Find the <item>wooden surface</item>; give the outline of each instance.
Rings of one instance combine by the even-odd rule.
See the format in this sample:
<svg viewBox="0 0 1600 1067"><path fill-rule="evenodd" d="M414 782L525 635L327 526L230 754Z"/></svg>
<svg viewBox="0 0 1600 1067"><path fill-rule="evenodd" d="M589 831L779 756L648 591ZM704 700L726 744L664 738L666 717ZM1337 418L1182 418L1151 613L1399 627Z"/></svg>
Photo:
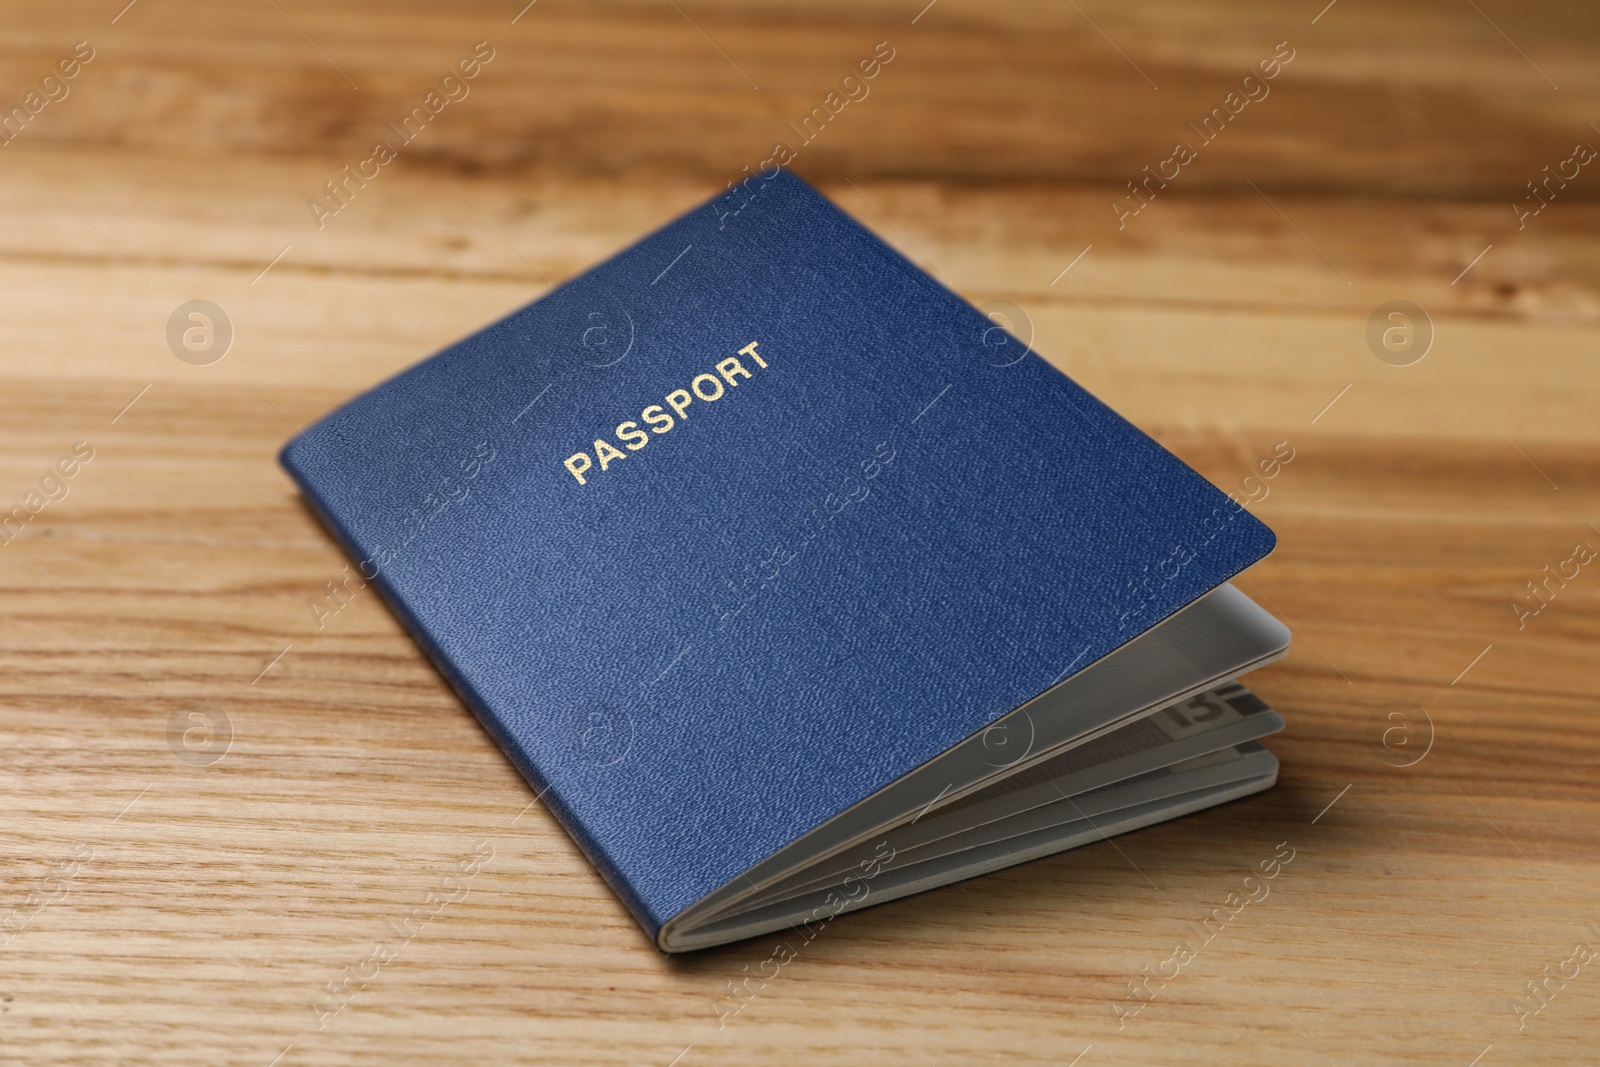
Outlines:
<svg viewBox="0 0 1600 1067"><path fill-rule="evenodd" d="M1600 948L1599 568L1586 566L1520 629L1511 604L1583 542L1600 549L1600 174L1587 167L1520 231L1511 205L1581 140L1600 145L1600 12L1582 3L1281 4L888 2L539 4L370 4L75 1L0 10L0 106L10 109L81 39L96 56L0 153L0 510L12 509L79 440L95 453L0 555L0 931L0 1062L105 1064L679 1063L1494 1064L1591 1062L1600 1034L1600 961L1570 962L1579 941ZM1041 352L1226 489L1286 440L1295 453L1255 508L1281 540L1245 587L1296 628L1291 655L1251 681L1286 716L1280 786L1253 800L838 920L720 1027L729 983L759 972L778 938L662 958L369 591L318 628L311 608L345 565L273 461L294 427L574 274L757 164L881 40L896 56L793 164L846 209L974 302L1012 301ZM319 231L305 204L482 39L496 56L415 142ZM1121 231L1108 206L1284 40L1296 58ZM1295 859L1133 1017L1130 990L1284 841ZM1436 337L1420 363L1392 367L1368 350L1367 317L1396 298L1427 309ZM236 333L225 359L195 367L168 349L167 318L191 298L221 305ZM428 896L488 849L450 901Z"/></svg>

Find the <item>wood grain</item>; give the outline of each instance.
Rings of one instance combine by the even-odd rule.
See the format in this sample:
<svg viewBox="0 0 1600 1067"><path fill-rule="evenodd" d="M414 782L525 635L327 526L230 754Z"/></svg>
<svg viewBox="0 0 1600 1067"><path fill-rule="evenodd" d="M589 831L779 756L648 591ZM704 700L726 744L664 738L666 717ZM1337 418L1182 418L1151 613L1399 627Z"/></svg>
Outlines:
<svg viewBox="0 0 1600 1067"><path fill-rule="evenodd" d="M1600 179L1586 169L1520 230L1511 205L1579 140L1600 143L1599 15L1588 5L1206 5L622 3L455 4L71 3L0 12L0 106L10 108L80 39L97 55L0 155L0 512L12 508L80 440L95 454L0 553L0 745L0 1062L25 1064L734 1063L1587 1063L1600 1020L1596 965L1550 987L1522 1030L1511 1003L1600 934L1599 572L1586 567L1521 628L1510 604L1583 541L1600 548ZM835 922L721 1026L717 1004L773 951L768 939L671 959L660 956L380 604L363 592L320 629L310 608L345 564L273 462L295 427L609 254L755 164L881 40L896 56L794 164L846 209L974 302L1011 301L1037 349L1220 485L1233 489L1282 440L1296 451L1256 508L1281 541L1246 587L1297 630L1291 656L1251 681L1287 717L1279 788L1247 801ZM479 40L497 49L471 90L319 230L305 204ZM1109 205L1281 40L1296 57L1236 122L1120 230ZM1282 841L1296 851L1280 878L1132 1017L1130 990ZM167 317L195 297L221 304L237 332L226 359L196 368L168 350ZM1394 298L1426 308L1436 336L1420 363L1396 368L1367 349L1367 317ZM461 862L491 849L462 897L405 924ZM192 710L232 727L196 752L180 743ZM1382 740L1398 709L1414 732Z"/></svg>

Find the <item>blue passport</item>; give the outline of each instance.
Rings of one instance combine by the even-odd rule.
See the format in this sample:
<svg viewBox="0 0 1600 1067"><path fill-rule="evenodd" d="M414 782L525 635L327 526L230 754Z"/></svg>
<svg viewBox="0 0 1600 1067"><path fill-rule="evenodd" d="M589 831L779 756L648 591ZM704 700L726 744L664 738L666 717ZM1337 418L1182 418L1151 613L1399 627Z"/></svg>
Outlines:
<svg viewBox="0 0 1600 1067"><path fill-rule="evenodd" d="M1210 806L1270 787L1278 764L1256 741L1283 721L1235 679L1286 651L1288 632L1228 582L1273 547L1274 535L1235 501L793 176L776 169L751 178L550 293L345 404L287 444L280 458L311 506L661 950L679 952L786 928L806 938L842 914Z"/></svg>

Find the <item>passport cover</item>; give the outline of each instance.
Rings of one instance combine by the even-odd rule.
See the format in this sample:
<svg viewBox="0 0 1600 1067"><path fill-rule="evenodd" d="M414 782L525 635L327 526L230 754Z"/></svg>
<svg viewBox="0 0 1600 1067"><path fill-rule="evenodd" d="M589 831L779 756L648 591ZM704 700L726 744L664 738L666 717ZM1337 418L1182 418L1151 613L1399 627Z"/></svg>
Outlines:
<svg viewBox="0 0 1600 1067"><path fill-rule="evenodd" d="M786 171L758 174L529 305L349 402L288 443L280 459L315 510L654 940L665 922L769 855L1117 648L1266 555L1272 532L1160 446Z"/></svg>

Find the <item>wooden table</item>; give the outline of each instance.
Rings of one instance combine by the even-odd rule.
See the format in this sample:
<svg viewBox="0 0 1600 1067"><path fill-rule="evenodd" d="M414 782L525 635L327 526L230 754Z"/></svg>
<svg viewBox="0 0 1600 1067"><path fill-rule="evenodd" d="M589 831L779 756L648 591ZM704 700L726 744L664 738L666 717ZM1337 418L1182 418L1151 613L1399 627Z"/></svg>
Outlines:
<svg viewBox="0 0 1600 1067"><path fill-rule="evenodd" d="M1265 3L692 2L390 4L74 0L0 11L0 107L26 109L0 160L0 510L40 505L0 548L0 1062L188 1064L599 1063L1501 1064L1593 1062L1600 1025L1600 938L1600 566L1566 562L1600 545L1600 172L1571 161L1578 142L1600 145L1600 24L1592 5ZM780 139L796 147L795 169L974 303L1001 301L1043 354L1229 490L1284 441L1295 458L1254 492L1281 545L1244 586L1295 628L1291 655L1251 681L1287 717L1281 785L1255 799L840 920L721 1028L714 1004L772 948L758 941L669 960L658 953L370 591L318 625L313 609L346 564L273 461L294 430L356 392L541 293L761 163ZM309 207L483 40L495 54L410 144L320 221ZM1129 990L1283 842L1296 857L1271 887L1171 979ZM487 857L466 891L400 938L395 926L471 856ZM1390 300L1411 301L1412 347L1369 346L1369 319ZM191 299L222 308L232 341L183 336ZM827 99L882 41L894 56L838 110ZM94 57L37 88L81 40ZM1243 80L1278 53L1274 79Z"/></svg>

